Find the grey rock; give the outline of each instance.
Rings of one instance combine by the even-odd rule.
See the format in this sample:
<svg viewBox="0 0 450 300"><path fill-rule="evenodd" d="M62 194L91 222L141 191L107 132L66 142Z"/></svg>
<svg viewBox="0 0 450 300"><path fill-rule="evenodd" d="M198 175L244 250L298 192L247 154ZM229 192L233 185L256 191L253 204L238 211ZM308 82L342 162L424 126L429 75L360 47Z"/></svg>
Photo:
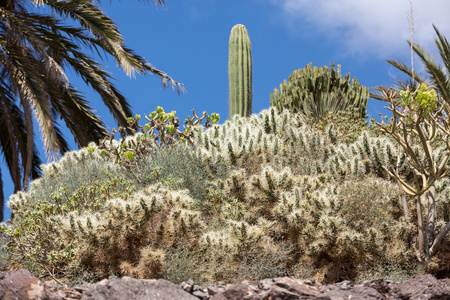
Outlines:
<svg viewBox="0 0 450 300"><path fill-rule="evenodd" d="M337 287L338 285L340 289L345 290L349 290L353 286L351 282L349 281L344 281L337 284Z"/></svg>
<svg viewBox="0 0 450 300"><path fill-rule="evenodd" d="M209 299L214 300L232 300L236 299L245 300L259 300L261 299L258 294L251 290L247 284L238 284L228 287L224 292L220 292L214 295Z"/></svg>
<svg viewBox="0 0 450 300"><path fill-rule="evenodd" d="M190 293L191 292L193 291L193 281L192 284L191 284L187 282L182 282L180 285L182 289Z"/></svg>
<svg viewBox="0 0 450 300"><path fill-rule="evenodd" d="M312 298L314 297L318 299L322 299L323 295L316 287L305 284L302 280L300 280L288 277L284 277L280 278L277 278L273 279L275 286L279 287L284 288L303 297L304 296Z"/></svg>
<svg viewBox="0 0 450 300"><path fill-rule="evenodd" d="M158 280L139 280L126 277L119 279L112 279L102 283L94 285L84 292L80 300L121 300L125 299L144 300L178 299L181 300L198 300L198 298L186 292L177 285L165 280L160 279Z"/></svg>
<svg viewBox="0 0 450 300"><path fill-rule="evenodd" d="M260 281L258 287L253 286L249 284L242 284L227 286L225 291L219 292L209 299L214 300L238 300L242 299L253 300L298 300L302 299L331 300L346 300L350 299L355 300L361 299L378 300L402 300L411 299L450 300L450 280L438 280L430 275L422 275L408 281L400 283L378 279L367 281L362 284L355 286L349 281L346 281L334 284L319 286L315 286L310 282L289 277L266 279Z"/></svg>
<svg viewBox="0 0 450 300"><path fill-rule="evenodd" d="M309 281L286 277L260 280L258 286L247 281L240 284L233 285L220 282L203 287L195 285L192 279L177 286L165 280L140 280L127 277L120 278L111 277L93 284L86 284L70 287L54 284L46 285L26 270L18 270L4 277L0 282L0 299L41 300L113 300L120 299L151 300L161 299L200 300L297 300L305 299L330 300L366 299L373 300L404 300L408 299L417 300L450 300L450 279L437 280L432 275L422 275L410 280L400 283L379 279L370 280L355 286L349 281L320 286Z"/></svg>
<svg viewBox="0 0 450 300"><path fill-rule="evenodd" d="M208 294L212 296L213 295L218 293L219 291L219 290L216 286L212 285L209 285L207 288Z"/></svg>
<svg viewBox="0 0 450 300"><path fill-rule="evenodd" d="M259 288L265 290L267 290L271 288L273 284L273 279L264 279L259 282Z"/></svg>
<svg viewBox="0 0 450 300"><path fill-rule="evenodd" d="M327 296L322 294L320 296L319 294L312 296L314 295L308 295L289 290L287 288L279 287L274 287L269 291L267 295L267 299L276 300L307 300L311 299L324 300L330 300L330 297Z"/></svg>
<svg viewBox="0 0 450 300"><path fill-rule="evenodd" d="M197 285L193 285L193 291L197 291L202 289L202 287Z"/></svg>
<svg viewBox="0 0 450 300"><path fill-rule="evenodd" d="M192 295L200 299L206 299L209 295L209 294L205 292L200 290L197 290L193 292Z"/></svg>

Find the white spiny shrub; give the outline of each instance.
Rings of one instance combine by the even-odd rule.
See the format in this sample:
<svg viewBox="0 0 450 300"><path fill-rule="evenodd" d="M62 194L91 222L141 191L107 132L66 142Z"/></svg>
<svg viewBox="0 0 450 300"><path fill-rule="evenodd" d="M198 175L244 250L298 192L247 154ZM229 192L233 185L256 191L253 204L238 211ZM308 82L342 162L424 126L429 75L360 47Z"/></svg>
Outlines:
<svg viewBox="0 0 450 300"><path fill-rule="evenodd" d="M372 262L379 258L403 262L411 258L411 237L414 227L401 217L398 199L398 187L383 168L396 163L400 154L400 170L408 170L408 162L393 142L385 137L376 137L368 129L347 143L335 138L341 134L333 124L321 130L309 124L299 115L278 111L272 108L246 118L237 115L222 125L212 125L207 131L197 125L194 129L194 143L156 151L125 167L102 154L102 150L92 143L88 148L66 154L59 162L45 165L43 177L33 182L29 191L12 196L9 205L20 217L32 203L38 204L42 201L51 208L56 195L65 201L70 198L81 201L82 192L94 186L97 193L118 193L104 198L94 193L94 197L105 199L91 212L79 202L77 208L61 210L45 220L59 225L50 224L48 228L56 227L54 240L62 241L58 246L75 253L69 258L100 275L159 276L163 273L168 257L180 249L198 254L197 261L203 259L208 269L216 262L225 265L229 276L251 265L262 252L270 260L283 251L283 263L292 265L301 262L312 265L320 271L334 270L341 275L364 261ZM446 179L436 184L438 192L437 206L450 207L450 181ZM143 136L139 134L125 138L124 146L132 149ZM121 142L105 140L104 146L112 148L121 146ZM110 186L118 178L122 178L124 190ZM444 225L441 220L449 217L441 214L437 227ZM203 192L193 193L199 186ZM434 155L444 155L440 149ZM213 280L224 279L221 274ZM214 274L211 269L204 274ZM35 239L28 239L30 245Z"/></svg>

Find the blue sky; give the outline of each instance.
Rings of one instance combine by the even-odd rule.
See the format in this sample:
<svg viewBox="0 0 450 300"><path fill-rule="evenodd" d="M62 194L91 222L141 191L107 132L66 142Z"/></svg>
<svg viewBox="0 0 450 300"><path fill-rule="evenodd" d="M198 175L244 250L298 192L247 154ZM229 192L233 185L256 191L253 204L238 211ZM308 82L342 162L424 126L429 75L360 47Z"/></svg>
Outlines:
<svg viewBox="0 0 450 300"><path fill-rule="evenodd" d="M194 108L198 114L207 111L220 113L222 123L228 118L228 41L231 28L236 24L244 24L248 30L252 46L253 70L253 114L269 107L271 92L296 69L302 68L310 62L315 66L329 66L331 62L341 65L343 75L349 73L363 85L372 88L379 85L392 85L404 77L388 64L385 59L397 59L409 63L410 51L406 42L410 36L408 18L410 4L409 0L359 0L202 0L166 0L167 9L142 1L132 0L120 1L101 1L101 6L108 16L115 20L129 48L133 49L156 67L164 71L177 81L184 83L188 93L180 95L170 89L163 89L159 78L151 75L129 78L118 68L111 56L103 63L106 69L114 75L116 85L127 98L135 114L148 114L160 105L167 111L175 110L180 119L184 119ZM450 11L450 0L412 0L415 21L414 40L437 57L434 41L435 35L431 24L436 25L444 36L450 37L450 23L447 16ZM117 127L112 117L99 98L81 80L74 78L74 84L85 93L91 104L109 127ZM13 190L8 170L2 157L1 165L6 202ZM377 117L379 113L388 114L382 103L369 99L368 111L369 117ZM78 149L66 129L65 134L73 149ZM415 65L419 72L424 70L416 58ZM42 143L38 134L35 140L42 149ZM11 212L6 208L5 219L9 218ZM46 158L42 151L42 160Z"/></svg>

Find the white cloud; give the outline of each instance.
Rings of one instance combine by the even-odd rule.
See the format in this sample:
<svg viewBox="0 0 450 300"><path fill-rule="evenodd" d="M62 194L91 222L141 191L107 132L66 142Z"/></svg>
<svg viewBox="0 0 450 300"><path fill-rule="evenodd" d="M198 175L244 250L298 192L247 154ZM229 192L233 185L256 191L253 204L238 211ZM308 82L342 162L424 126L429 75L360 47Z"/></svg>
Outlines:
<svg viewBox="0 0 450 300"><path fill-rule="evenodd" d="M283 18L290 28L302 35L313 35L317 34L332 39L349 54L365 54L376 55L382 58L395 56L408 50L406 42L410 37L408 17L410 9L409 0L271 0L273 4L281 7L283 12ZM414 41L432 53L436 53L434 42L435 34L432 24L436 25L442 34L450 38L450 23L448 19L450 11L450 0L413 0L413 8L415 21L414 34Z"/></svg>

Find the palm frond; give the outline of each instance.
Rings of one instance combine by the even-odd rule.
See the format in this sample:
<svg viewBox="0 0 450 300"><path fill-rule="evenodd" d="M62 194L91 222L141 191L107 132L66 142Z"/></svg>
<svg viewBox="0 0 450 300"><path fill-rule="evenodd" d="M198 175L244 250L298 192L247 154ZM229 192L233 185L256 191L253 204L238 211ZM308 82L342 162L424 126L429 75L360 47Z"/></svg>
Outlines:
<svg viewBox="0 0 450 300"><path fill-rule="evenodd" d="M55 97L51 97L52 104L57 114L62 118L74 137L76 142L79 147L85 147L92 141L97 142L108 134L104 124L101 120L99 116L94 113L91 107L87 103L86 99L73 87L69 86L65 91L61 98ZM81 118L84 123L79 123Z"/></svg>
<svg viewBox="0 0 450 300"><path fill-rule="evenodd" d="M446 75L442 68L438 65L430 54L426 52L423 48L416 44L413 44L413 50L420 58L425 65L427 72L430 76L433 83L435 87L446 102L450 103L450 84L449 79Z"/></svg>
<svg viewBox="0 0 450 300"><path fill-rule="evenodd" d="M176 88L179 93L184 91L184 85L175 81L165 73L152 66L141 57L133 53L133 51L125 46L123 38L114 22L108 17L96 6L84 1L81 6L80 2L71 1L67 1L47 0L46 3L55 11L62 16L71 18L75 21L79 22L82 27L91 33L95 37L90 42L98 46L106 52L113 56L128 76L133 76L135 72L139 74L150 72L161 77L164 88L169 85ZM165 5L164 1L155 1L156 4L161 4Z"/></svg>
<svg viewBox="0 0 450 300"><path fill-rule="evenodd" d="M439 51L440 56L446 68L446 72L447 78L450 78L450 45L448 41L439 31L436 26L433 25L434 28L437 35L437 37L435 40L436 45Z"/></svg>
<svg viewBox="0 0 450 300"><path fill-rule="evenodd" d="M8 44L5 48L8 55L7 57L0 57L0 61L5 67L9 69L9 73L11 77L11 81L17 84L16 88L20 98L30 102L43 135L45 149L47 154L50 155L58 152L59 146L55 137L53 125L53 118L51 114L51 106L47 97L46 86L43 81L44 77L39 72L40 68L40 64L28 49L22 45L12 45Z"/></svg>
<svg viewBox="0 0 450 300"><path fill-rule="evenodd" d="M399 70L411 77L414 75L414 80L416 80L420 83L422 83L426 81L426 79L421 76L417 73L415 71L413 72L411 68L404 63L400 61L394 60L389 60L388 58L387 62Z"/></svg>
<svg viewBox="0 0 450 300"><path fill-rule="evenodd" d="M0 149L3 154L9 170L14 186L14 192L18 191L22 188L21 177L20 154L25 153L26 149L21 133L25 130L23 114L14 102L14 96L11 92L8 87L4 88L0 85L0 130L3 134L0 135Z"/></svg>
<svg viewBox="0 0 450 300"><path fill-rule="evenodd" d="M4 216L3 212L4 208L5 199L4 198L3 188L3 184L1 168L0 166L0 220L3 220Z"/></svg>

